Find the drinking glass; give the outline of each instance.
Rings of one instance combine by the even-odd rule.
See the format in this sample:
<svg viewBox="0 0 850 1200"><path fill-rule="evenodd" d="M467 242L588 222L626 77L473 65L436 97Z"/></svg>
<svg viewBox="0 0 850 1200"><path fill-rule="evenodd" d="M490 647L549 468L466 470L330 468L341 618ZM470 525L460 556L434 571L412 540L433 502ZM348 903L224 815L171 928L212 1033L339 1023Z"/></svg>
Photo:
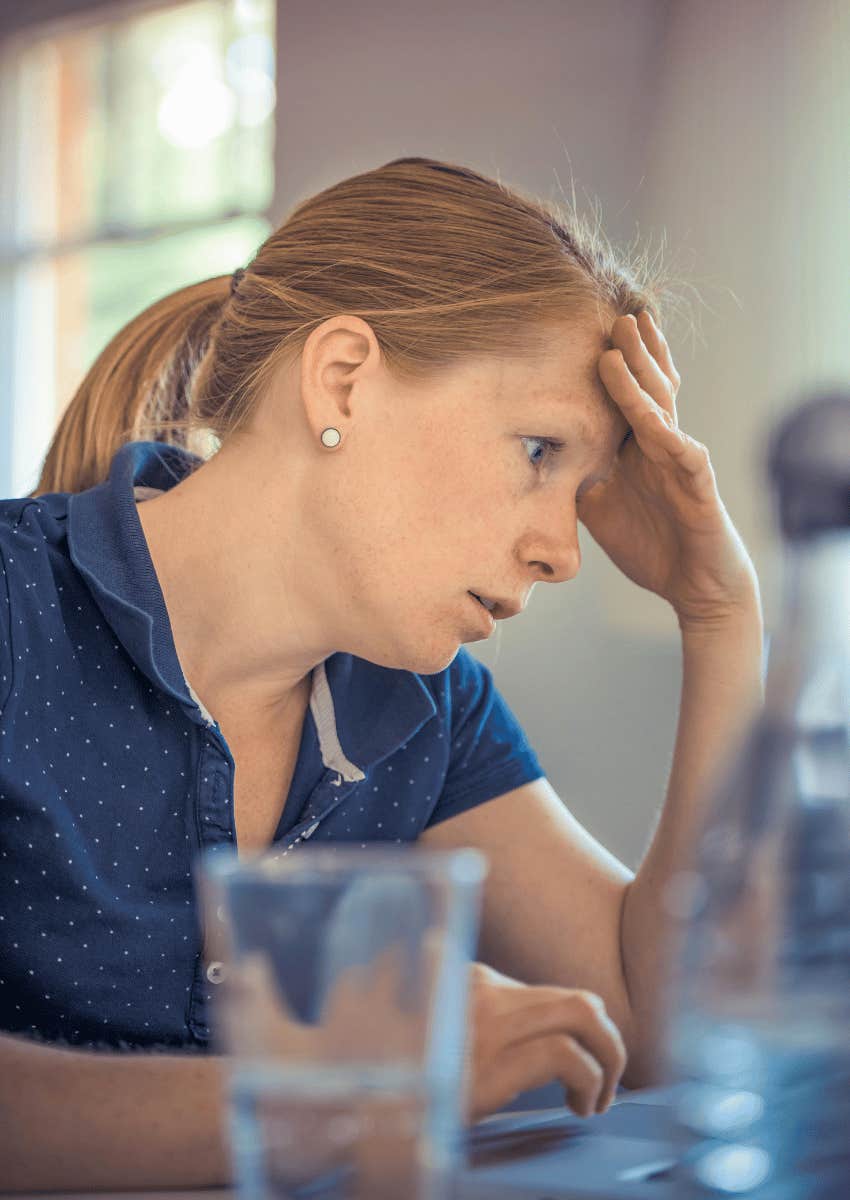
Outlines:
<svg viewBox="0 0 850 1200"><path fill-rule="evenodd" d="M211 1022L214 1048L226 1056L232 1163L240 1200L447 1200L462 1145L469 962L477 944L485 857L475 850L434 851L413 847L304 847L295 855L256 854L239 856L229 847L205 851L196 871L206 926L206 945L218 961Z"/></svg>

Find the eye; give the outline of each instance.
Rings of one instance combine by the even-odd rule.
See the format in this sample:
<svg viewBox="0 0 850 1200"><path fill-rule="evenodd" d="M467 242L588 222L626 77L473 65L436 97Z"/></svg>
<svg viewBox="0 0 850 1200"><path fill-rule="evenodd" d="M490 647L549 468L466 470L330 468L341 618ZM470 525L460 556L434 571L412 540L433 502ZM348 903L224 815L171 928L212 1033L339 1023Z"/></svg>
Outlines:
<svg viewBox="0 0 850 1200"><path fill-rule="evenodd" d="M535 458L532 454L528 459L537 470L543 467L552 456L560 452L564 447L564 443L553 439L540 437L523 437L521 440L525 443L532 443L545 448L542 457Z"/></svg>

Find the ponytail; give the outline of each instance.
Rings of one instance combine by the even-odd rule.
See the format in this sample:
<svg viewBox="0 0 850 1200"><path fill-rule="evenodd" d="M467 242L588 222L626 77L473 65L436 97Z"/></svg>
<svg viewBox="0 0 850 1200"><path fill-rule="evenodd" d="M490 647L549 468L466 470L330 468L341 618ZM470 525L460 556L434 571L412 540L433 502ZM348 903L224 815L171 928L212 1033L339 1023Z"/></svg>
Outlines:
<svg viewBox="0 0 850 1200"><path fill-rule="evenodd" d="M195 373L209 346L211 332L230 293L230 276L220 276L183 288L161 299L133 319L108 343L89 370L62 416L49 447L34 496L52 492L80 492L105 480L114 454L126 442L143 438L189 447L194 423L190 418L190 391Z"/></svg>

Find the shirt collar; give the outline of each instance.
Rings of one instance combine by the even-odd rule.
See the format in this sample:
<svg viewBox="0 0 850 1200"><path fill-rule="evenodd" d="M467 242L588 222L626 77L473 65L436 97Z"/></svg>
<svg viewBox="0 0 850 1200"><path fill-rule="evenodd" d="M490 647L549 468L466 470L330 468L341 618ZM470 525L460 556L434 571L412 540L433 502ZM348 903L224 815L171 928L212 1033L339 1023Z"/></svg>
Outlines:
<svg viewBox="0 0 850 1200"><path fill-rule="evenodd" d="M174 645L166 606L137 513L134 487L168 491L202 461L182 448L155 442L131 442L120 448L113 459L107 481L68 498L68 541L70 558L89 586L104 616L135 664L150 680L184 707L193 719L205 724L204 716L183 675ZM399 748L438 711L432 693L417 673L381 666L339 651L313 669L310 703L324 765L339 772L345 780L361 780L370 767Z"/></svg>

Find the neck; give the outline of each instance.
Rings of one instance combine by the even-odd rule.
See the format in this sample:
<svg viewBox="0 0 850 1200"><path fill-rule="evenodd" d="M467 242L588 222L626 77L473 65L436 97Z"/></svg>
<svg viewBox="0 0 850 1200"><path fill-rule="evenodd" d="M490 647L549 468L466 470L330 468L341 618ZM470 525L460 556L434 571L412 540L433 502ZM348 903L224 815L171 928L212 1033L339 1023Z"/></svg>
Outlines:
<svg viewBox="0 0 850 1200"><path fill-rule="evenodd" d="M298 696L309 695L310 672L334 651L306 615L318 611L310 599L317 585L295 534L296 494L282 495L278 471L272 488L253 458L225 448L170 491L138 504L137 511L169 615L175 647L184 675L206 708L220 722L230 713L276 721Z"/></svg>

